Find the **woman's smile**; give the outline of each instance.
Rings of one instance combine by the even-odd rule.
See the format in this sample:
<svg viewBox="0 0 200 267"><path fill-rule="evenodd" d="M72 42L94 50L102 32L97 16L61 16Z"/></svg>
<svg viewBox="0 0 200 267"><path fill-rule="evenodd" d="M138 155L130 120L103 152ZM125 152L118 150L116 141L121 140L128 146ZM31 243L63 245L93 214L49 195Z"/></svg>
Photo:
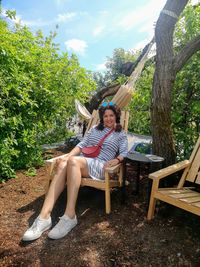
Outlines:
<svg viewBox="0 0 200 267"><path fill-rule="evenodd" d="M103 118L104 126L109 128L113 128L115 125L116 121L116 117L113 111L109 109L107 109L104 114Z"/></svg>

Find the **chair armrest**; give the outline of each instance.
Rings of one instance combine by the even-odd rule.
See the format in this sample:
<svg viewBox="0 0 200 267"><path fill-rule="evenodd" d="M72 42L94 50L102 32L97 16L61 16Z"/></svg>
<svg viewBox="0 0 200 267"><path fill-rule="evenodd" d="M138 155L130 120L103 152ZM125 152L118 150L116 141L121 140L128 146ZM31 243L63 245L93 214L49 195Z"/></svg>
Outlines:
<svg viewBox="0 0 200 267"><path fill-rule="evenodd" d="M184 160L184 161L177 163L162 169L158 171L154 172L150 174L149 173L149 178L155 180L155 179L159 180L167 176L169 176L169 175L181 170L184 169L190 165L190 161L188 160Z"/></svg>
<svg viewBox="0 0 200 267"><path fill-rule="evenodd" d="M60 156L59 156L49 159L45 161L47 164L51 164L57 160L58 159L60 159L65 157L69 154L65 154Z"/></svg>
<svg viewBox="0 0 200 267"><path fill-rule="evenodd" d="M116 173L118 169L122 166L122 163L120 163L112 167L109 167L105 168L105 172L106 171L109 173Z"/></svg>

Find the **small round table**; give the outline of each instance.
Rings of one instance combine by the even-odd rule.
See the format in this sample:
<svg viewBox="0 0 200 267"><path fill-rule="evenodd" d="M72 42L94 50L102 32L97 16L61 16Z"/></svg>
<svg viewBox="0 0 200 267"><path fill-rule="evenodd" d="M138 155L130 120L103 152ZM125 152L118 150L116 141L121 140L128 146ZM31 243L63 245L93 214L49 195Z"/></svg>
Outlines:
<svg viewBox="0 0 200 267"><path fill-rule="evenodd" d="M122 201L125 202L126 191L125 184L127 176L127 163L131 164L137 164L137 168L136 185L136 190L132 192L137 195L139 191L140 175L141 163L145 163L149 165L148 173L151 173L163 167L162 165L163 165L164 158L160 157L156 155L148 154L144 154L137 152L133 152L135 153L128 153L125 159L124 158L123 171L123 177L122 196ZM151 185L152 184L148 183L148 201L149 201Z"/></svg>

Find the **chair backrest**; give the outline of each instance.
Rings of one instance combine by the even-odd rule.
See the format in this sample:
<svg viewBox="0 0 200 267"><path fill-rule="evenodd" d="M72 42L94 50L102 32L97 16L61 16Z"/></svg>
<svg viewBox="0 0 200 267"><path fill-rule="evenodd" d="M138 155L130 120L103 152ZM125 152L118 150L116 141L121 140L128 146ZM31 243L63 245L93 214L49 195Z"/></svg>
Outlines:
<svg viewBox="0 0 200 267"><path fill-rule="evenodd" d="M191 164L185 169L179 182L178 187L179 188L181 188L184 184L185 181L194 182L192 183L200 184L200 135L199 137L191 155L189 160Z"/></svg>
<svg viewBox="0 0 200 267"><path fill-rule="evenodd" d="M200 184L200 135L199 137L191 155L189 160L191 163L191 164L188 170L186 178L187 181L193 182L197 184Z"/></svg>
<svg viewBox="0 0 200 267"><path fill-rule="evenodd" d="M120 122L121 126L122 124L122 129L126 132L128 131L128 127L129 113L128 111L121 111ZM99 123L99 117L98 112L97 110L93 110L92 116L88 123L87 130L86 128L85 134L95 125Z"/></svg>

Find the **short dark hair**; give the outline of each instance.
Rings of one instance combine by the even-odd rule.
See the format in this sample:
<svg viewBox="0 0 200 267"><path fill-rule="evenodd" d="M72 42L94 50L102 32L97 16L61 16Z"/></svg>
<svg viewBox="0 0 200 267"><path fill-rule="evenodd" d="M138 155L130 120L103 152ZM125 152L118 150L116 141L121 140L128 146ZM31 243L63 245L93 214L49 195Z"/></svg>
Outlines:
<svg viewBox="0 0 200 267"><path fill-rule="evenodd" d="M99 111L98 109L99 113L99 117L100 121L96 128L99 130L103 130L105 128L104 126L103 117L106 110L112 110L116 117L116 124L117 124L115 128L115 129L116 132L120 132L122 129L122 125L121 127L120 120L121 112L120 108L115 105L117 104L113 105L109 105L109 104L106 106L100 106Z"/></svg>

